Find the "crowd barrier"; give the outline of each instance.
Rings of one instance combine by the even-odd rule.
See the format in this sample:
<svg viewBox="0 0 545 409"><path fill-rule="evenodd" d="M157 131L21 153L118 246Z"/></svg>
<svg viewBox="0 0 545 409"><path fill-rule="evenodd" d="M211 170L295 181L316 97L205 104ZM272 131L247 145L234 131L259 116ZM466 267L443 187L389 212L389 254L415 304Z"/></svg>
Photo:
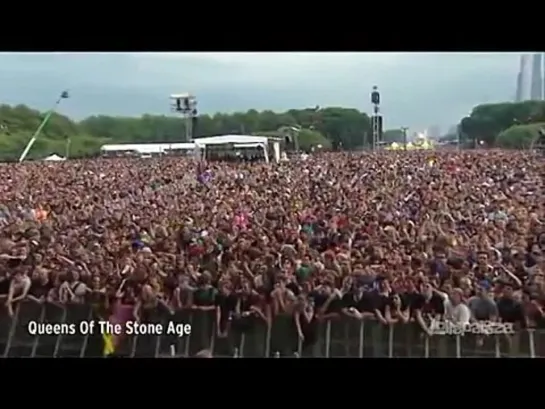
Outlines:
<svg viewBox="0 0 545 409"><path fill-rule="evenodd" d="M161 323L165 325L169 322L191 324L191 334L180 337L174 334L125 336L116 351L116 355L130 357L156 357L169 356L174 350L177 357L190 356L205 348L213 350L215 356L236 357L357 357L382 357L391 358L404 357L421 358L444 357L489 357L493 358L512 357L545 357L545 330L522 330L509 337L503 335L489 336L479 339L474 335L452 336L424 336L415 323L384 325L372 320L360 321L344 318L319 322L317 342L304 351L295 329L293 316L277 316L270 327L258 319L243 332L231 328L226 337L218 337L215 327L215 311L182 310L168 316L158 311L151 311L144 314L146 322ZM91 335L78 332L72 335L33 335L29 333L30 322L57 324L74 324L95 319L91 306L83 305L73 305L39 304L28 301L19 304L11 318L3 307L0 311L0 353L5 357L102 357L103 340L98 331Z"/></svg>

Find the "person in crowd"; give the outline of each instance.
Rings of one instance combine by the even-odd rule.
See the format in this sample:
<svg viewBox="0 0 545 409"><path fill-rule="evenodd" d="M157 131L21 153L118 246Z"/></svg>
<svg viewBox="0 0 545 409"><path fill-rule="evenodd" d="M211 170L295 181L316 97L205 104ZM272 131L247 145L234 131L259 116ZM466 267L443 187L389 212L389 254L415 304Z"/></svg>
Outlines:
<svg viewBox="0 0 545 409"><path fill-rule="evenodd" d="M469 299L468 304L473 319L477 321L497 321L498 315L498 308L496 303L489 292L490 288L490 284L486 281L481 281L476 284L475 291L475 295Z"/></svg>
<svg viewBox="0 0 545 409"><path fill-rule="evenodd" d="M422 330L429 335L432 335L430 325L433 320L442 321L445 317L445 298L434 289L433 285L429 282L422 282L420 291L421 292L415 301L414 308L416 321Z"/></svg>
<svg viewBox="0 0 545 409"><path fill-rule="evenodd" d="M0 180L12 181L2 191L2 227L0 231L0 296L11 316L21 300L102 304L103 314L118 322L145 318L153 308L169 314L179 310L210 312L217 336L229 334L231 322L243 330L257 322L272 326L276 316L292 317L292 326L305 346L314 343L316 322L343 317L378 320L382 325L415 321L424 332L429 332L430 318L468 319L455 311L471 311L471 320L500 320L522 326L541 324L545 302L545 180L545 163L523 152L478 150L429 154L425 151L366 153L322 152L276 164L250 160L198 162L190 158L165 157L148 159L128 158L78 160L55 163L0 164Z"/></svg>
<svg viewBox="0 0 545 409"><path fill-rule="evenodd" d="M464 294L463 290L459 288L454 288L445 304L445 319L453 323L460 325L465 325L470 323L471 317L471 312L469 308L464 301Z"/></svg>

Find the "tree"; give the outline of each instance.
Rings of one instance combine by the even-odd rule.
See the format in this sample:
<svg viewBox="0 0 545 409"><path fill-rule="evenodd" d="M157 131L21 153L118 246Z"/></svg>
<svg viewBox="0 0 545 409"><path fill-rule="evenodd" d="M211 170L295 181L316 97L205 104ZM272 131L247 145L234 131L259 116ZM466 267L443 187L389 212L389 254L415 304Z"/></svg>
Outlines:
<svg viewBox="0 0 545 409"><path fill-rule="evenodd" d="M485 104L476 106L472 111L470 115L462 119L460 123L462 134L462 139L473 142L482 140L489 146L494 146L499 135L513 126L545 122L545 101L523 101L525 102L513 103Z"/></svg>
<svg viewBox="0 0 545 409"><path fill-rule="evenodd" d="M350 109L334 107L335 108L327 108L317 111L314 117L314 124L308 124L314 126L314 129L321 133L330 140L333 145L337 146L342 145L343 149L352 149L369 144L371 139L371 132L370 119L366 114L362 113L355 109Z"/></svg>
<svg viewBox="0 0 545 409"><path fill-rule="evenodd" d="M268 110L260 112L252 109L245 112L238 112L230 114L199 115L193 136L198 137L227 134L254 134L279 136L277 131L283 127L293 126L301 129L299 136L300 149L307 149L311 146L321 145L326 149L333 144L340 145L345 149L353 149L369 143L370 135L370 121L367 115L355 109L336 107L327 108L314 107L302 109L293 109L279 113ZM70 137L70 153L72 157L96 154L102 145L109 143L154 143L183 141L185 133L185 121L181 118L172 116L146 115L139 117L121 117L101 115L92 116L78 122L59 114L54 114L30 151L29 158L40 158L53 153L64 155L66 144L66 139ZM14 106L0 105L0 159L5 160L17 158L44 117L43 113L23 105Z"/></svg>
<svg viewBox="0 0 545 409"><path fill-rule="evenodd" d="M537 123L539 124L519 125L515 125L500 133L497 138L496 142L497 146L510 149L530 149L535 140L537 139L541 130L545 129L545 123Z"/></svg>
<svg viewBox="0 0 545 409"><path fill-rule="evenodd" d="M313 130L303 129L298 133L299 142L299 146L301 150L309 151L312 147L316 147L320 146L324 149L328 149L331 148L331 141L329 140L323 135L317 131Z"/></svg>

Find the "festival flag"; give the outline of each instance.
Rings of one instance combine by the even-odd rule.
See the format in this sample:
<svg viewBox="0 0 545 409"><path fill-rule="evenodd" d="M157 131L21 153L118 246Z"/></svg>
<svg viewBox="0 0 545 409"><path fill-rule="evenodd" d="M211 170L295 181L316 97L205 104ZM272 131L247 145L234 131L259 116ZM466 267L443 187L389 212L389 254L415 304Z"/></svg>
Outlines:
<svg viewBox="0 0 545 409"><path fill-rule="evenodd" d="M202 184L206 185L211 179L212 175L210 171L211 170L205 170L197 176L197 180Z"/></svg>
<svg viewBox="0 0 545 409"><path fill-rule="evenodd" d="M108 333L105 333L102 335L103 339L103 356L106 357L111 355L115 352L115 348L114 344L113 335Z"/></svg>

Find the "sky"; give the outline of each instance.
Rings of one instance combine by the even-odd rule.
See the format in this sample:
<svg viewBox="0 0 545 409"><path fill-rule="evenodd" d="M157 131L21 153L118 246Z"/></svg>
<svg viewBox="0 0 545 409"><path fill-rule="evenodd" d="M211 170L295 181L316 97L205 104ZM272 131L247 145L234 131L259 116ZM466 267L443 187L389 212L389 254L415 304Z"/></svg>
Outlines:
<svg viewBox="0 0 545 409"><path fill-rule="evenodd" d="M445 131L479 104L509 101L514 99L520 53L367 53L359 52L319 53L315 52L267 53L204 53L0 53L0 103L17 104L22 103L41 110L49 109L61 91L70 88L72 98L62 102L59 111L75 119L97 114L135 116L146 114L169 114L169 94L189 92L197 96L200 113L245 111L249 109L282 111L295 108L336 106L354 108L371 113L370 93L374 85L378 86L382 99L381 108L386 129L407 126L413 131L421 131L432 126L438 126Z"/></svg>

